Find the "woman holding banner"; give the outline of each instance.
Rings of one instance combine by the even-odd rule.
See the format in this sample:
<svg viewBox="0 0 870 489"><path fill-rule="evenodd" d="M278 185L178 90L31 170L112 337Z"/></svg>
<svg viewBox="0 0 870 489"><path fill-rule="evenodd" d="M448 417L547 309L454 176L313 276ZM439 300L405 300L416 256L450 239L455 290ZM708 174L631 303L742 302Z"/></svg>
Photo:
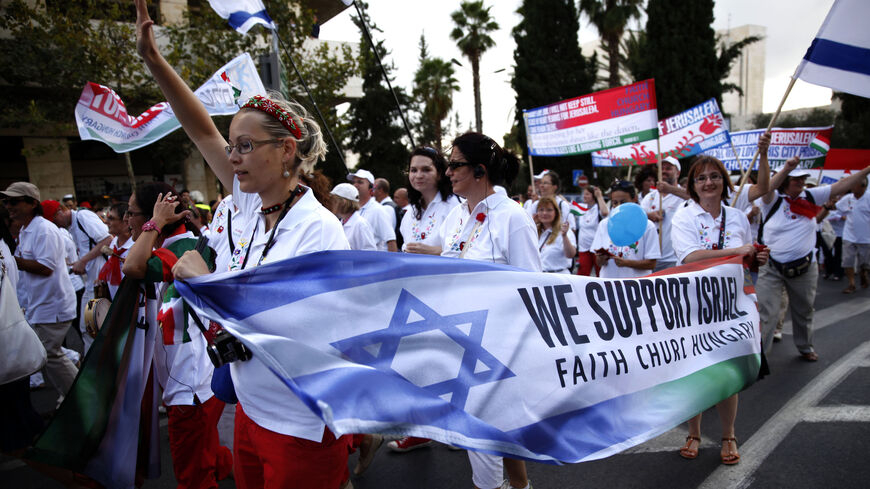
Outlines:
<svg viewBox="0 0 870 489"><path fill-rule="evenodd" d="M255 96L243 105L230 124L228 143L222 136L200 101L161 55L156 44L145 0L135 0L137 11L137 48L186 132L225 187L232 188L233 199L245 224L244 238L237 242L229 264L232 271L324 250L348 250L349 246L340 222L318 202L311 189L299 183L301 172L309 172L317 160L324 157L326 149L319 126L300 105L280 99ZM235 416L234 449L235 481L240 488L279 487L334 488L344 486L349 479L347 464L349 436L336 437L315 414L255 356L249 360L230 363L233 382L239 402ZM172 269L178 280L208 273L208 268L198 253L187 252Z"/></svg>
<svg viewBox="0 0 870 489"><path fill-rule="evenodd" d="M572 259L576 253L576 246L574 236L567 222L562 221L559 207L554 199L547 197L543 197L538 201L537 212L538 220L537 225L539 244L538 243L544 273L570 273L570 268L572 264Z"/></svg>
<svg viewBox="0 0 870 489"><path fill-rule="evenodd" d="M767 263L768 251L754 247L748 220L743 212L723 203L732 187L727 171L719 160L711 156L700 156L695 161L688 174L690 200L680 207L673 219L671 235L674 250L679 264L690 263L706 259L737 255L753 258L760 264ZM734 428L739 398L736 393L716 405L722 427L721 463L729 465L738 463L740 458ZM700 444L701 413L689 420L689 434L685 444L679 452L682 457L692 459L697 457Z"/></svg>
<svg viewBox="0 0 870 489"><path fill-rule="evenodd" d="M503 183L510 185L518 173L519 163L517 157L500 147L494 140L480 133L468 132L455 139L446 174L452 184L454 193L467 199L448 214L440 230L440 243L443 256L501 263L532 271L540 272L542 268L534 224L520 205L505 195L495 192L494 186ZM524 461L507 459L492 455L469 451L468 455L472 466L472 480L476 488L489 489L503 486L503 465L507 472L510 487L521 489L530 487Z"/></svg>

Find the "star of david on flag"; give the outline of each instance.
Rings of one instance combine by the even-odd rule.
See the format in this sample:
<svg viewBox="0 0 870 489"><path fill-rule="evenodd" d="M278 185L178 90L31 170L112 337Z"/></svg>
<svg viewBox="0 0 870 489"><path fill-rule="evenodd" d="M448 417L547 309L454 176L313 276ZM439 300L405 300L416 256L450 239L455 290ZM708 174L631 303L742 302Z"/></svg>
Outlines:
<svg viewBox="0 0 870 489"><path fill-rule="evenodd" d="M352 361L394 373L441 397L460 409L464 409L471 387L497 381L515 376L507 367L481 345L487 316L486 309L442 316L403 288L387 328L333 342L333 346ZM417 351L417 342L429 342L429 348L443 346L447 348L458 346L464 350L456 377L420 385L428 379L424 372L402 372L400 358L403 349Z"/></svg>

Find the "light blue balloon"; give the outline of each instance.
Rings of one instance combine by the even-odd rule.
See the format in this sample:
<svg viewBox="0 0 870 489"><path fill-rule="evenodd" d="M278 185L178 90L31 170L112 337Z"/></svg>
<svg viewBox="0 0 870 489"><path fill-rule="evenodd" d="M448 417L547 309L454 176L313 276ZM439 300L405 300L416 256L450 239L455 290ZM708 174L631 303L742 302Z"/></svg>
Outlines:
<svg viewBox="0 0 870 489"><path fill-rule="evenodd" d="M645 232L647 224L647 216L640 205L633 203L625 203L620 205L614 210L610 211L607 227L608 234L612 242L618 246L628 246L636 242L642 237Z"/></svg>

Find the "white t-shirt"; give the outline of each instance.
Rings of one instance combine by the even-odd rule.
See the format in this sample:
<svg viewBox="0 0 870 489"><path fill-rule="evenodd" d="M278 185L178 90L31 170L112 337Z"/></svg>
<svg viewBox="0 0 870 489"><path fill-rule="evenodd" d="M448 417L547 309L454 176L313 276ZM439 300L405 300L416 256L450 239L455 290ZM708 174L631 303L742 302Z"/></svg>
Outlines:
<svg viewBox="0 0 870 489"><path fill-rule="evenodd" d="M673 248L680 264L684 262L685 258L694 251L718 249L722 225L722 216L721 212L725 212L725 231L723 241L723 249L733 248L752 243L752 236L748 220L741 210L723 205L719 215L715 219L696 202L690 199L686 205L680 208L674 217L671 235Z"/></svg>
<svg viewBox="0 0 870 489"><path fill-rule="evenodd" d="M837 210L846 218L842 233L843 240L853 243L864 244L870 243L870 192L866 192L858 199L852 193L845 196L837 202Z"/></svg>
<svg viewBox="0 0 870 489"><path fill-rule="evenodd" d="M343 224L343 229L350 245L350 249L355 250L362 250L377 251L377 244L372 229L366 220L361 216L359 211L355 211Z"/></svg>
<svg viewBox="0 0 870 489"><path fill-rule="evenodd" d="M395 232L395 226L390 225L389 213L395 214L392 208L383 206L377 202L374 198L370 198L368 202L360 208L360 214L369 224L372 229L376 240L378 251L388 251L387 242L396 239Z"/></svg>
<svg viewBox="0 0 870 489"><path fill-rule="evenodd" d="M639 240L629 246L616 246L611 240L607 228L609 217L603 219L599 224L590 250L606 249L613 255L626 259L633 260L660 259L661 255L657 230L655 224L648 220L646 222L646 230ZM636 269L629 267L619 267L611 257L600 270L600 278L633 278L651 274L653 270Z"/></svg>
<svg viewBox="0 0 870 489"><path fill-rule="evenodd" d="M553 230L547 229L538 237L538 246L541 257L543 272L561 272L568 273L573 261L573 257L566 257L564 251L564 239L562 234L559 229ZM572 245L576 246L574 233L569 230L565 235ZM555 232L557 236L551 245L546 243L551 236L551 232Z"/></svg>
<svg viewBox="0 0 870 489"><path fill-rule="evenodd" d="M559 204L559 208L563 222L568 222L571 229L574 230L577 228L574 216L570 213L571 205L563 196L556 196L556 200ZM531 218L537 211L537 208L540 198L527 206L523 206Z"/></svg>
<svg viewBox="0 0 870 489"><path fill-rule="evenodd" d="M9 280L12 290L16 290L16 296L17 294L17 286L19 279L19 273L17 265L13 255L6 242L0 239L0 255L2 255L2 262L6 268L6 280Z"/></svg>
<svg viewBox="0 0 870 489"><path fill-rule="evenodd" d="M528 271L542 271L540 255L537 248L537 232L531 219L518 203L501 194L493 194L482 200L470 213L467 202L454 207L447 216L439 231L440 245L442 249L442 256L458 258L467 247L463 258L511 265ZM482 223L477 219L480 214L483 218Z"/></svg>
<svg viewBox="0 0 870 489"><path fill-rule="evenodd" d="M839 211L836 207L835 210L829 212L825 219L827 221L831 224L831 226L834 231L836 236L842 238L843 236L844 229L847 216Z"/></svg>
<svg viewBox="0 0 870 489"><path fill-rule="evenodd" d="M85 256L93 247L101 241L111 236L108 231L108 227L102 221L96 213L86 210L80 210L78 211L72 211L71 223L68 229L76 245L79 258ZM99 272L106 260L101 253L97 257L87 263L86 268L85 283L86 287L93 287L96 281Z"/></svg>
<svg viewBox="0 0 870 489"><path fill-rule="evenodd" d="M381 201L379 203L389 211L388 216L392 228L395 230L397 224L396 219L396 213L393 207L388 205L388 203L392 202L394 203L392 199L388 196Z"/></svg>
<svg viewBox="0 0 870 489"><path fill-rule="evenodd" d="M403 250L408 243L421 243L427 245L440 245L439 231L442 223L453 208L461 203L455 195L450 195L446 201L443 200L439 191L423 212L419 220L415 218L415 210L413 206L405 213L400 226L400 231L404 240Z"/></svg>
<svg viewBox="0 0 870 489"><path fill-rule="evenodd" d="M662 231L661 250L661 261L668 262L673 262L677 261L677 257L674 251L671 241L671 236L672 222L675 214L678 210L686 201L675 194L662 194L663 220L661 226ZM648 213L659 210L659 191L654 189L649 192L642 200L641 205L644 211ZM654 223L654 224L658 230L658 223Z"/></svg>
<svg viewBox="0 0 870 489"><path fill-rule="evenodd" d="M593 204L585 213L577 218L577 246L578 252L587 252L589 251L601 218L600 212L597 204Z"/></svg>
<svg viewBox="0 0 870 489"><path fill-rule="evenodd" d="M35 216L28 225L20 230L19 241L15 254L24 259L35 260L53 271L50 276L44 276L20 270L18 289L19 298L24 297L25 316L30 325L70 321L76 317L76 295L67 271L66 256L66 247L63 236L57 226L40 216Z"/></svg>
<svg viewBox="0 0 870 489"><path fill-rule="evenodd" d="M76 274L72 272L71 267L78 259L78 254L75 243L72 236L66 228L58 228L60 231L63 238L66 252L66 270L69 276L73 289L77 292L84 288L84 284L83 275Z"/></svg>
<svg viewBox="0 0 870 489"><path fill-rule="evenodd" d="M124 276L123 267L123 261L126 257L134 243L131 235L124 243L119 246L118 243L118 237L114 236L109 246L110 250L121 249L125 250L118 255L121 259L121 263L120 267L122 280ZM120 285L107 284L110 292L110 296L114 298L118 289L119 289Z"/></svg>
<svg viewBox="0 0 870 489"><path fill-rule="evenodd" d="M322 438L325 424L262 363L255 356L251 360L231 363L231 372L237 396L247 416L260 426L271 431L319 442ZM332 250L346 250L350 248L339 220L315 199L312 189L308 189L277 225L274 244L264 260L264 264L319 251ZM245 230L242 238L238 243L230 263L231 270L241 269L245 254L251 251L246 267L257 266L271 231L265 233L265 217L260 210L262 203L258 195L241 192L238 179L234 177L233 194L245 222Z"/></svg>
<svg viewBox="0 0 870 489"><path fill-rule="evenodd" d="M231 194L222 199L215 211L214 216L206 234L209 240L209 245L216 252L215 271L228 271L232 252L230 244L231 239L234 249L243 237L245 221Z"/></svg>
<svg viewBox="0 0 870 489"><path fill-rule="evenodd" d="M787 263L806 256L815 249L816 237L816 220L791 212L790 206L784 195L776 191L774 197L769 204L761 203L762 216L767 216L777 200L783 198L779 208L764 225L763 234L763 240L770 250L770 257L781 263ZM830 185L805 190L799 197L805 197L807 192L812 195L817 206L827 202L830 196ZM812 261L816 259L812 252Z"/></svg>

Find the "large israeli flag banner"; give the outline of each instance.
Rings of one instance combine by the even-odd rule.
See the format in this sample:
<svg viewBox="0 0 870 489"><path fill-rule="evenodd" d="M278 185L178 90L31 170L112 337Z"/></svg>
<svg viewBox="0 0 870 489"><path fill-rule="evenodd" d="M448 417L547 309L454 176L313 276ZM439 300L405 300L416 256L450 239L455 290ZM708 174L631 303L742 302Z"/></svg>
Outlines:
<svg viewBox="0 0 870 489"><path fill-rule="evenodd" d="M262 25L268 29L274 30L276 27L274 23L267 13L262 0L209 0L209 4L218 15L227 20L230 26L240 33L245 34L253 27L258 24Z"/></svg>
<svg viewBox="0 0 870 489"><path fill-rule="evenodd" d="M376 433L427 437L477 451L546 462L579 462L605 457L655 437L751 384L757 377L760 361L759 321L752 288L744 286L744 269L738 256L671 269L671 273L635 279L608 280L569 275L526 272L503 265L430 256L359 251L321 252L242 271L215 274L175 284L182 295L198 313L219 322L252 350L252 361L262 362L337 433Z"/></svg>

